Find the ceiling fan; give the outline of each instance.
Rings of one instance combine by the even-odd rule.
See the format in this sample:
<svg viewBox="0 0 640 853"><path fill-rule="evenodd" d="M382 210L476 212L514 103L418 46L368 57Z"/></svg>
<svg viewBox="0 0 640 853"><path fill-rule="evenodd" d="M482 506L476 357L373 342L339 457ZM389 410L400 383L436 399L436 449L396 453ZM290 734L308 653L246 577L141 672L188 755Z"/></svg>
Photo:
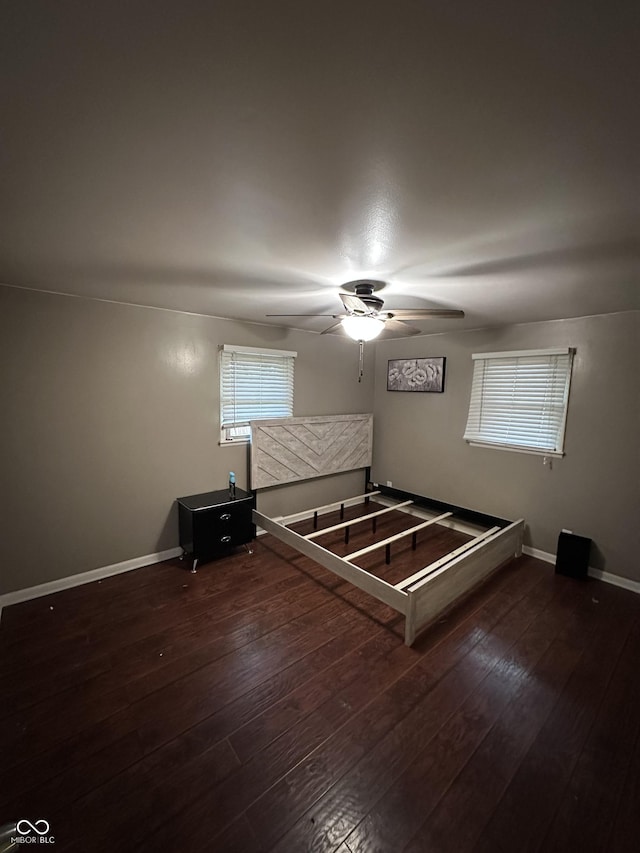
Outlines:
<svg viewBox="0 0 640 853"><path fill-rule="evenodd" d="M464 317L463 310L447 309L395 309L383 311L384 301L378 296L374 294L374 290L384 288L384 282L360 280L343 285L345 289L353 291L354 296L350 293L339 293L346 313L338 314L270 314L265 316L274 317L312 317L329 316L338 321L327 328L321 334L331 333L342 327L348 336L359 343L360 352L358 381L362 382L364 359L364 342L372 340L380 335L383 330L393 332L401 336L420 334L420 329L408 324L405 320L419 320L433 318L444 318L459 319Z"/></svg>
<svg viewBox="0 0 640 853"><path fill-rule="evenodd" d="M265 316L274 317L286 317L301 316L312 317L329 316L338 321L323 331L322 334L332 333L342 327L348 336L359 342L373 340L384 330L404 336L418 334L422 331L404 321L409 320L418 320L434 318L444 318L459 319L464 317L463 310L443 309L394 309L383 311L384 301L378 296L374 294L374 290L383 288L385 283L369 280L361 280L345 284L345 289L353 291L355 295L339 292L346 314L270 314Z"/></svg>

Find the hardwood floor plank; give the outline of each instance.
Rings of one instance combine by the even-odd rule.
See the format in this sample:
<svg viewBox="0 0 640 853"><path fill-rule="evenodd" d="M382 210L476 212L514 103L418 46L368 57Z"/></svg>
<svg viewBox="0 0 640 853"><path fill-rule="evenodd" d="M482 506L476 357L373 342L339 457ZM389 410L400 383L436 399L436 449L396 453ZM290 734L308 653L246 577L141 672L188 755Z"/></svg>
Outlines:
<svg viewBox="0 0 640 853"><path fill-rule="evenodd" d="M6 609L0 629L0 741L0 823L35 814L51 821L58 849L70 853L131 849L144 853L161 849L227 853L273 853L319 851L400 853L400 843L413 853L518 850L596 849L602 842L611 853L634 849L638 831L640 697L636 681L640 597L596 582L577 584L529 557L514 561L430 627L410 650L402 642L402 621L396 613L273 538L264 535L251 558L242 552L208 566L193 577L173 560ZM453 531L434 528L413 549L393 550L389 574L424 566ZM375 536L388 535L408 520L389 514ZM366 525L353 529L349 549L372 538ZM601 814L604 824L591 833L582 821ZM540 813L525 814L525 803L533 802Z"/></svg>
<svg viewBox="0 0 640 853"><path fill-rule="evenodd" d="M226 740L209 747L194 738L190 743L185 739L141 760L113 779L75 802L70 809L56 816L56 849L89 849L96 851L117 849L124 838L129 849L136 849L167 817L183 810L196 790L204 786L215 785L225 779L237 765L237 757ZM185 750L192 760L184 763Z"/></svg>
<svg viewBox="0 0 640 853"><path fill-rule="evenodd" d="M282 636L280 644L273 633L199 669L182 678L177 678L159 689L132 704L132 711L138 722L138 726L146 751L150 751L203 719L271 677L276 672L287 667L313 650L327 643L353 623L354 617L332 603L318 609L316 618L320 622L327 618L324 624L309 625L289 623L287 634Z"/></svg>
<svg viewBox="0 0 640 853"><path fill-rule="evenodd" d="M365 673L364 684L358 683L356 690L366 689L381 676L383 681L384 672L390 665L390 654L399 647L396 638L385 632L379 632L376 636L341 659L337 665L325 670L277 703L273 704L262 714L244 725L229 738L232 746L243 763L297 723L302 718L342 691L347 691L361 672ZM349 701L342 695L342 702Z"/></svg>
<svg viewBox="0 0 640 853"><path fill-rule="evenodd" d="M119 687L106 694L101 690L97 693L91 689L91 682L79 686L75 692L80 694L79 701L71 701L71 696L67 697L70 701L66 703L57 697L42 702L23 712L19 712L6 718L0 728L0 752L4 769L8 769L30 757L34 757L44 752L50 745L63 741L71 730L78 732L127 708L129 704L125 686ZM60 713L61 707L65 707L64 713Z"/></svg>
<svg viewBox="0 0 640 853"><path fill-rule="evenodd" d="M465 745L475 743L507 700L507 691L516 689L518 681L513 675L515 651L505 664L501 654L512 644L523 646L526 651L531 644L526 638L527 629L543 611L546 599L534 596L522 598L488 634L473 647L439 683L341 778L335 783L273 848L281 853L288 849L331 850L342 841L359 850L381 849L400 842L393 818L389 822L390 836L380 845L381 837L365 837L359 824L393 779L440 733L442 755L449 759L465 752ZM430 794L422 789L437 765L431 755L426 754L427 771L417 759L418 771L412 772L419 784L403 788L403 799L409 798L415 806L418 819L422 819ZM438 790L442 784L442 773L434 775ZM442 728L448 719L449 728Z"/></svg>
<svg viewBox="0 0 640 853"><path fill-rule="evenodd" d="M216 577L213 585L208 571L193 575L172 562L171 566L160 564L139 571L148 573L149 582L143 585L137 584L135 576L126 587L121 584L109 594L110 581L113 590L113 577L61 591L50 596L35 599L15 606L29 609L29 616L19 619L9 617L7 625L9 629L3 641L7 646L20 645L24 636L29 635L32 643L33 627L53 626L60 637L92 628L96 629L139 614L143 610L151 616L155 611L169 608L173 611L185 605L193 605L199 599L231 589L239 579L259 579L261 572L259 555L255 560L246 556L234 556L213 566ZM157 576L156 583L151 582L151 571ZM279 566L278 572L286 571L285 566Z"/></svg>
<svg viewBox="0 0 640 853"><path fill-rule="evenodd" d="M414 664L415 654L394 638L394 645L389 652L389 664L377 680L370 679L366 670L343 691L344 696L335 693L309 714L304 715L261 750L248 759L224 784L211 789L188 809L189 821L196 827L190 841L195 848L219 834L254 801L260 796L266 786L281 778L316 747L330 737L333 731L360 708ZM150 841L152 847L172 847L177 841L174 827L168 827ZM257 831L256 836L264 842L264 835ZM374 628L378 633L384 630Z"/></svg>
<svg viewBox="0 0 640 853"><path fill-rule="evenodd" d="M638 804L640 800L640 733L636 738L635 746L631 753L630 761L616 813L605 850L609 853L635 853L638 848L638 839L640 835L640 820L638 812Z"/></svg>
<svg viewBox="0 0 640 853"><path fill-rule="evenodd" d="M465 687L466 669L455 669L469 651L485 639L485 630L463 632L463 636L451 635L430 654L426 654L408 674L335 734L321 750L310 756L255 803L248 811L248 816L258 834L272 842L286 830L317 797L359 760L377 739L382 738L427 695L434 707L459 694ZM508 620L512 630L518 631L518 616L511 613L513 603L506 597L500 600L505 609L502 613L489 616L491 626L502 619ZM521 596L514 591L514 597L518 602ZM475 679L475 673L468 676Z"/></svg>
<svg viewBox="0 0 640 853"><path fill-rule="evenodd" d="M31 780L35 777L33 768L39 764L40 759L34 757L39 753L39 742L37 738L28 741L28 745L25 749L26 740L23 736L21 742L14 738L14 758L19 759L21 764L27 762L23 772L17 772L18 787L23 790L28 789ZM54 768L59 772L63 772L67 767L67 760L68 750L54 749L49 748L48 753L42 756L42 766L44 770L39 770L39 775L46 773L54 773ZM42 703L35 708L32 717L32 725L45 718L50 714L50 709L60 697L52 703ZM133 723L129 720L131 713L127 705L126 710L125 730L119 729L117 734L122 735L137 726L136 715L140 708L135 703L133 707ZM66 724L64 717L59 720L61 735L70 735L71 731ZM50 745L53 740L50 731L47 735L42 727L44 743L48 740ZM69 701L74 701L75 692L71 691L61 697ZM328 624L339 634L338 627L331 620ZM11 779L16 780L16 771L14 767L10 772ZM149 713L154 718L153 707L154 703L151 701ZM4 768L11 765L6 754ZM16 718L17 722L22 722L23 718L20 714ZM83 722L89 724L92 720L83 718ZM100 740L99 723L96 737ZM165 737L168 739L175 734L171 732ZM84 715L84 708L80 707L79 712ZM7 732L8 737L13 738L12 732ZM182 672L182 666L178 666L178 671ZM242 680L238 680L238 684L242 684ZM88 725L89 731L93 727Z"/></svg>
<svg viewBox="0 0 640 853"><path fill-rule="evenodd" d="M27 751L23 761L10 768L4 767L0 773L0 813L8 814L6 804L9 800L14 801L18 798L25 803L29 792L38 787L44 786L52 780L94 761L96 755L102 754L109 764L109 750L121 739L135 731L135 725L128 708L127 708L79 731L68 730L65 738L34 756Z"/></svg>
<svg viewBox="0 0 640 853"><path fill-rule="evenodd" d="M261 841L255 835L249 823L246 818L243 816L236 820L220 835L216 841L216 850L222 853L265 853L265 849ZM208 853L212 853L212 847L206 846L202 849ZM194 848L190 848L190 853L198 853Z"/></svg>
<svg viewBox="0 0 640 853"><path fill-rule="evenodd" d="M180 660L182 669L186 673L225 653L225 647L235 648L266 634L317 606L317 589L309 583L303 583L271 596L233 616L214 621L209 618L205 621L196 618L173 628L132 643L109 654L91 654L81 661L70 661L67 665L43 674L41 665L36 665L23 672L20 681L10 676L0 680L4 715L16 712L83 682L90 680L108 690L122 684L140 680L142 674L161 669L173 661ZM264 590L267 596L274 590Z"/></svg>
<svg viewBox="0 0 640 853"><path fill-rule="evenodd" d="M228 655L234 655L257 641L281 643L293 631L292 624L311 615L320 607L334 605L328 593L322 597L316 588L301 588L295 601L278 601L278 607L268 612L244 611L235 618L227 619L213 626L209 638L206 630L179 640L171 647L158 653L143 667L136 661L125 661L104 678L105 684L115 681L128 684L128 696L132 703L137 701L173 682L212 664Z"/></svg>
<svg viewBox="0 0 640 853"><path fill-rule="evenodd" d="M248 589L239 591L232 574L225 572L218 588L211 588L200 583L200 575L194 576L199 580L191 582L197 595L190 598L179 592L161 607L155 608L146 601L136 601L118 609L116 613L98 619L94 615L65 618L59 602L69 591L57 593L58 602L52 612L45 602L49 599L38 599L43 614L36 633L32 632L28 643L18 642L9 644L3 639L14 632L2 623L0 635L4 643L0 649L0 676L15 679L15 673L36 665L42 666L60 654L67 658L83 646L89 647L85 654L103 655L145 639L160 630L184 630L184 625L198 619L205 621L217 621L291 587L305 582L294 566L278 565L260 581L258 566L254 571L258 574ZM82 587L90 597L92 584Z"/></svg>
<svg viewBox="0 0 640 853"><path fill-rule="evenodd" d="M93 674L93 666L72 667L72 671L63 671L61 690L67 679L73 682L86 682L94 693L102 691L106 693L125 684L130 684L127 694L130 702L158 688L163 681L175 680L175 671L185 674L265 634L294 620L296 616L315 609L318 604L318 590L307 585L303 592L297 584L294 588L297 595L295 604L287 606L292 590L288 590L275 596L277 607L261 616L250 610L249 615L244 611L233 621L214 622L205 627L198 625L192 630L182 625L173 634L166 632L134 642L121 651L98 659L100 671L88 679L87 674ZM47 678L45 673L42 686L26 677L27 688L9 690L9 697L20 706L27 707L49 694L57 693L55 677ZM324 601L331 602L327 594Z"/></svg>
<svg viewBox="0 0 640 853"><path fill-rule="evenodd" d="M0 678L0 720L25 710L52 696L83 684L84 682L108 674L112 669L112 657L107 654L81 653L73 659L62 662L58 668L52 666L43 671L42 663L23 668L19 678L12 674Z"/></svg>
<svg viewBox="0 0 640 853"><path fill-rule="evenodd" d="M421 825L405 849L414 852L430 848L457 853L471 849L517 768L520 761L536 736L555 703L557 695L563 688L578 662L581 652L573 642L583 634L584 623L580 616L586 606L585 599L577 600L572 589L565 586L558 597L532 628L525 640L524 654L529 656L537 643L542 652L506 707L455 779L441 795L433 811L425 810L420 820ZM463 822L454 818L461 814L465 815ZM384 801L383 808L388 810Z"/></svg>
<svg viewBox="0 0 640 853"><path fill-rule="evenodd" d="M4 802L0 801L0 808L4 814L9 815L44 813L43 808L49 819L56 816L90 791L101 786L143 758L143 750L136 732L132 731L111 743L106 747L87 756L84 761L71 763L66 770L47 779L43 779L46 774L39 774L42 783L26 791L17 791L13 788L5 788L9 800Z"/></svg>
<svg viewBox="0 0 640 853"><path fill-rule="evenodd" d="M589 644L582 639L576 646L582 654L570 678L565 685L554 707L507 787L504 794L480 836L478 849L499 845L508 849L516 843L521 851L538 851L560 802L609 684L610 679L633 623L633 614L617 611L607 605L607 600L614 597L608 589L598 591L599 605L591 609L591 620L585 624L586 635L598 633L599 641L592 654L588 654ZM535 810L530 807L533 801L536 805Z"/></svg>
<svg viewBox="0 0 640 853"><path fill-rule="evenodd" d="M338 634L330 641L269 678L189 730L196 736L213 743L226 737L240 726L329 666L353 649L371 638L371 627L367 620L359 619L343 632ZM102 749L108 756L108 746L127 733L136 730L136 722L128 708L123 711L68 739L39 757L22 764L0 777L0 805L3 791L24 795L39 783L46 782L94 760L94 753ZM84 793L92 789L88 786Z"/></svg>
<svg viewBox="0 0 640 853"><path fill-rule="evenodd" d="M626 778L629 771L640 726L640 680L638 676L638 664L640 660L640 620L636 620L634 627L628 638L587 741L579 757L565 795L542 844L545 853L559 853L568 849L579 849L585 853L605 850ZM634 837L637 846L640 841L640 800L636 804ZM619 839L615 847L623 849Z"/></svg>
<svg viewBox="0 0 640 853"><path fill-rule="evenodd" d="M99 609L100 604L110 606L122 596L128 598L141 588L152 588L164 583L175 574L176 564L171 560L138 569L127 574L127 584L123 584L122 575L115 575L87 584L78 585L46 596L32 599L8 607L3 611L2 624L8 630L6 640L10 642L16 631L20 631L29 637L31 628L41 622L43 614L53 605L54 607L63 601L68 603L70 611L85 606L89 590L93 601L88 605L92 609Z"/></svg>

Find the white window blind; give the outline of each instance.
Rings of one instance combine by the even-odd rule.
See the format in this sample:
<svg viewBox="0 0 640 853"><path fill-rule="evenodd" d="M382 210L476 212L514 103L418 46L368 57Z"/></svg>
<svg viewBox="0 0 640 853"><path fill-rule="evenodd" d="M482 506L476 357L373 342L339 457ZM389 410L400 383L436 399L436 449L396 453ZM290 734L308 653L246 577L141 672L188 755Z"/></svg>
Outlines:
<svg viewBox="0 0 640 853"><path fill-rule="evenodd" d="M293 416L293 404L295 352L231 346L225 345L220 352L220 380L221 426L223 441L246 440L249 435L249 420L288 417Z"/></svg>
<svg viewBox="0 0 640 853"><path fill-rule="evenodd" d="M548 350L473 354L474 370L468 420L464 436L469 443L510 449L562 456L573 355L572 349Z"/></svg>

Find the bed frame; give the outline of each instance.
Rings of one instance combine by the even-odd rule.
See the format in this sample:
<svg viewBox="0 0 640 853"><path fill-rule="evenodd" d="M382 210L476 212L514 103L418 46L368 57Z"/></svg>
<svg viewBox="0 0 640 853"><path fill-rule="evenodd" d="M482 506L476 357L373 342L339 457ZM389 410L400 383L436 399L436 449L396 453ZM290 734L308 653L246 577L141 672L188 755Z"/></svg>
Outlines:
<svg viewBox="0 0 640 853"><path fill-rule="evenodd" d="M419 633L508 561L522 553L523 520L510 521L416 495L370 483L372 415L348 415L252 422L252 489L256 490L334 472L364 468L366 491L360 495L277 519L253 509L253 520L256 525L405 616L405 644L412 645ZM473 538L454 550L397 583L391 584L358 566L354 561L370 552L384 547L386 563L390 563L392 544L410 536L415 549L417 533L436 523L469 531L469 523L475 528ZM329 532L344 530L347 543L351 526L371 521L374 531L377 518L395 510L405 512L419 522L401 532L341 557L318 544L314 539ZM345 507L368 502L374 497L386 508L343 521ZM303 535L291 529L290 525L308 518L314 518L314 532ZM340 522L323 528L318 526L321 515L340 508ZM367 439L365 445L352 441L358 432Z"/></svg>

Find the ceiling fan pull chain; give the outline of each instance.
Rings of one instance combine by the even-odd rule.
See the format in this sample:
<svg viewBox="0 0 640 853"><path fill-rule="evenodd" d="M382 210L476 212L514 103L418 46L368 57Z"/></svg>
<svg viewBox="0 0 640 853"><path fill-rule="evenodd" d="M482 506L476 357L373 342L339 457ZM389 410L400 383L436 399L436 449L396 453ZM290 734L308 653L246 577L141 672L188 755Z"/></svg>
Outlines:
<svg viewBox="0 0 640 853"><path fill-rule="evenodd" d="M360 339L359 344L359 369L358 380L359 384L362 381L364 365L364 341Z"/></svg>

